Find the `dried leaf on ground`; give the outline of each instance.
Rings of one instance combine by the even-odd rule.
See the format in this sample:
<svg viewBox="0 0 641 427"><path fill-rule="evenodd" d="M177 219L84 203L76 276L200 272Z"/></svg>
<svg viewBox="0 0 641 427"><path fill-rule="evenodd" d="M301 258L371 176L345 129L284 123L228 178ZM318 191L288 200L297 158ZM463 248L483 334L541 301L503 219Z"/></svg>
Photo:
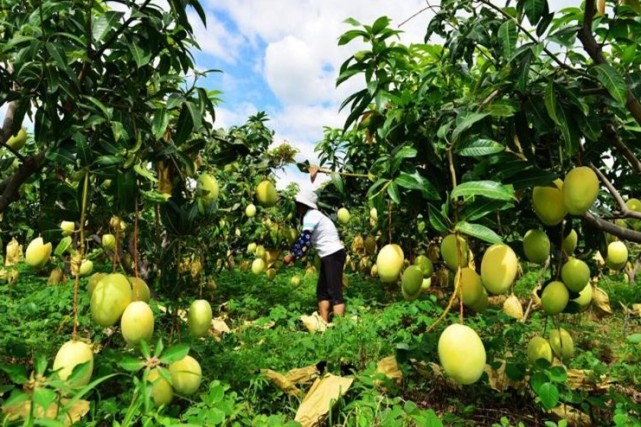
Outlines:
<svg viewBox="0 0 641 427"><path fill-rule="evenodd" d="M608 380L603 374L597 383L593 378L589 378L593 371L590 370L570 369L566 371L568 376L567 384L570 389L579 389L589 391L599 390L602 391L609 389L611 387L612 381Z"/></svg>
<svg viewBox="0 0 641 427"><path fill-rule="evenodd" d="M606 315L611 315L612 311L609 300L609 296L605 291L598 287L595 287L594 289L592 302L596 312L597 316L602 317Z"/></svg>
<svg viewBox="0 0 641 427"><path fill-rule="evenodd" d="M514 381L509 378L506 373L506 363L503 359L498 369L494 369L487 363L485 367L485 371L488 375L489 383L491 388L497 391L502 392L510 388L518 390L524 387L526 383L525 381Z"/></svg>
<svg viewBox="0 0 641 427"><path fill-rule="evenodd" d="M284 374L275 371L270 369L263 369L262 372L267 378L284 392L293 396L301 397L302 391L297 386L306 384L318 377L319 373L318 369L316 365L311 365L306 367L293 369Z"/></svg>
<svg viewBox="0 0 641 427"><path fill-rule="evenodd" d="M551 410L552 413L560 419L563 419L567 421L569 425L577 427L588 426L592 426L592 424L589 415L582 412L566 404L562 404Z"/></svg>
<svg viewBox="0 0 641 427"><path fill-rule="evenodd" d="M303 400L295 416L295 421L299 422L303 427L311 427L320 425L331 408L338 400L342 396L346 393L353 381L353 378L348 378L327 374L321 378L317 378Z"/></svg>
<svg viewBox="0 0 641 427"><path fill-rule="evenodd" d="M301 390L296 387L286 376L278 372L274 371L270 369L263 369L262 372L264 376L284 392L290 395L297 397L301 395Z"/></svg>
<svg viewBox="0 0 641 427"><path fill-rule="evenodd" d="M308 330L310 332L323 332L329 327L328 323L324 321L316 311L311 315L301 315L300 319Z"/></svg>
<svg viewBox="0 0 641 427"><path fill-rule="evenodd" d="M382 359L377 363L377 367L376 372L384 375L391 380L398 384L400 384L403 378L403 374L399 367L396 357L393 355Z"/></svg>
<svg viewBox="0 0 641 427"><path fill-rule="evenodd" d="M90 408L90 402L85 400L79 399L69 409L64 416L63 421L65 425L70 426L78 421L87 414ZM28 400L7 406L3 406L2 410L7 416L7 420L11 421L26 417L30 414L32 401ZM54 420L60 411L57 403L53 401L45 411L43 407L36 405L34 412L35 419L43 419ZM70 400L64 397L61 401L62 406L65 406Z"/></svg>

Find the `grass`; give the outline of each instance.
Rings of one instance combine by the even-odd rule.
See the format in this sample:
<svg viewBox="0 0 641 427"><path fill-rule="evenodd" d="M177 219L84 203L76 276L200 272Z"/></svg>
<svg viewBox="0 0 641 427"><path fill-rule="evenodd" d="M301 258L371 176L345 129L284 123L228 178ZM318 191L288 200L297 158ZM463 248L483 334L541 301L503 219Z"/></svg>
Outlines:
<svg viewBox="0 0 641 427"><path fill-rule="evenodd" d="M216 338L192 339L183 323L160 312L157 305L188 307L190 301L159 300L151 304L157 317L154 340L163 337L165 344L186 343L203 368L203 396L178 399L160 415L152 410L141 417L199 420L216 409L224 423L233 420L240 425L286 425L294 416L301 400L286 394L265 378L261 371L267 368L284 373L293 368L315 365L336 375L354 375L355 381L343 402L332 413L332 425L425 425L429 422L462 425L537 425L554 418L529 386L498 391L484 378L473 386L457 387L427 367L438 362L436 346L440 331L451 322L458 321L458 309L432 332L426 332L441 313L444 301L436 296L449 295L450 289L431 289L415 302L403 301L398 288L352 273L346 290L347 316L334 320L334 325L322 334L308 332L298 318L315 310L315 275L306 276L301 268L282 269L273 280L244 271L223 271L215 277L216 289L206 289L204 297L211 302L215 316L225 319L232 332ZM614 315L596 319L593 313L565 314L552 321L538 311L532 313L527 324L516 322L493 306L480 316L466 310L466 322L483 338L490 365L506 359L509 373L514 379L535 374L525 364L525 349L531 336L546 333L558 323L572 332L578 351L567 368L590 370L597 380L602 375L618 387L607 392L574 391L563 381L554 383L561 400L591 415L595 421L613 423L616 416L627 423L641 404L630 390L641 381L639 349L626 338L641 331L639 319L624 313L619 303L626 305L641 301L640 287L624 284L619 276L607 276L599 284L609 295ZM44 355L50 362L61 344L70 338L72 282L48 287L45 276L22 270L18 283L0 286L0 367L0 384L11 384L8 367L20 365L30 372L37 355ZM94 405L86 420L121 420L135 398L136 375L126 373L119 364L124 355L136 357L136 352L126 347L116 328L104 330L91 324L85 278L79 300L80 335L100 345L93 378L114 373L118 374L88 395ZM387 384L386 392L375 384L377 361L395 354L405 377L400 385ZM527 271L515 285L515 294L528 299L537 277L537 271ZM18 384L0 387L0 404ZM296 288L289 281L294 273L303 279ZM549 367L535 375L550 375Z"/></svg>

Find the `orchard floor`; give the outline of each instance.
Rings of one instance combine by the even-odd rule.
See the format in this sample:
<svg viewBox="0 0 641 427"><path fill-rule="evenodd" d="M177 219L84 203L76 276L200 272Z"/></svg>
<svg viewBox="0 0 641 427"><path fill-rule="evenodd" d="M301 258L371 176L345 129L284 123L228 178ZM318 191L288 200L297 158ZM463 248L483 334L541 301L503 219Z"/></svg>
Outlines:
<svg viewBox="0 0 641 427"><path fill-rule="evenodd" d="M160 338L166 348L177 343L189 344L190 352L202 365L203 379L199 393L191 396L176 396L171 405L159 410L147 404L135 387L143 372L125 369L141 354L127 348L117 328L98 329L90 320L86 280L82 278L79 299L80 338L91 338L98 350L92 379L106 378L81 397L92 403L89 411L76 425L98 426L127 425L234 425L263 426L297 425L293 420L310 383L300 385L301 396L287 395L264 375L266 368L283 374L292 369L316 365L321 371L355 379L345 396L330 412L327 426L435 426L442 425L471 426L563 425L558 415L582 417L594 425L641 426L641 363L641 317L630 310L633 303L641 303L641 286L624 284L622 275L605 277L599 284L609 295L612 315L598 317L593 309L581 314L564 314L548 320L539 310L532 311L524 324L505 315L498 304L480 314L464 311L465 323L476 330L484 343L490 368L476 384L458 387L443 377L438 366L437 340L444 327L459 320L458 304L434 330L426 332L442 313L451 289L431 288L415 301L405 302L397 288L357 274L348 274L346 317L334 319L333 326L323 333L309 333L299 318L315 311L315 275L306 276L300 268L281 269L274 280L241 271L224 271L215 276L216 289L206 288L203 297L211 302L215 316L223 320L232 332L196 339L189 337L184 322L161 311L159 306L187 308L191 301L151 300L156 319L152 350ZM51 365L58 347L71 338L73 281L53 286L46 285L46 278L21 268L21 277L13 285L0 285L0 404L5 405L15 399L40 355ZM528 366L525 352L531 336L544 335L559 324L572 333L576 348L575 356L563 366ZM394 355L403 374L398 384L376 373L379 360ZM514 290L526 307L537 273L530 271L518 280ZM21 421L2 420L1 426L24 425ZM302 278L300 285L294 287L289 280L294 274ZM197 297L200 288L194 284L192 296Z"/></svg>

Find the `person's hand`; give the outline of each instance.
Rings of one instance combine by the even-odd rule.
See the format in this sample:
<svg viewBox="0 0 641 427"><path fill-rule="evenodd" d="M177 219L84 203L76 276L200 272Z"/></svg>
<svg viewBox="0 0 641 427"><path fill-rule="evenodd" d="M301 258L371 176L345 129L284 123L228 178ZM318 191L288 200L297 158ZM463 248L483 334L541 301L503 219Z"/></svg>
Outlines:
<svg viewBox="0 0 641 427"><path fill-rule="evenodd" d="M293 262L293 258L290 254L286 254L288 255L285 255L284 260L283 258L285 264L288 265L292 263Z"/></svg>

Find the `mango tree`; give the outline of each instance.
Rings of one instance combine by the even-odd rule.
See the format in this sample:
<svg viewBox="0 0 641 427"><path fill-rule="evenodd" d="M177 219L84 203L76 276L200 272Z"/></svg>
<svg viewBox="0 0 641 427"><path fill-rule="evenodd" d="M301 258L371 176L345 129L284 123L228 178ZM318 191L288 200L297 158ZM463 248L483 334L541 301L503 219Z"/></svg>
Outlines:
<svg viewBox="0 0 641 427"><path fill-rule="evenodd" d="M566 362L575 351L571 336L563 346L558 314L584 310L600 290L589 281L599 267L618 271L628 265L628 250L624 241L641 243L641 149L637 141L641 129L640 74L638 2L609 2L586 0L583 4L554 11L546 0L522 0L502 6L488 0L443 0L438 8L427 6L434 16L428 21L424 42L405 46L396 40L401 30L392 28L386 16L367 26L349 18L352 28L338 39L341 46L358 39L369 47L350 56L341 66L337 84L359 78L363 87L342 102L349 113L342 133L328 132L320 147L321 166L299 165L313 173L321 168L348 169L369 179L355 185L336 173L325 188L332 194L349 185L353 192L367 182L361 193L379 212L377 225L382 228L383 246L377 260L382 282L401 282L404 299L416 299L421 278L414 266L403 269L403 258L422 241L440 245L441 257L428 250L431 260L442 264L443 282L454 288L441 316L426 329L425 340L459 298L461 324L465 306L473 312L484 312L490 295L510 294L518 274L518 258L540 265L539 288L528 306L536 302L558 327L550 335L550 354ZM485 348L472 329L450 327L439 337L438 356L447 375L463 385L479 381L486 362ZM531 383L547 410L559 403L557 386ZM513 295L502 299L505 313L522 321L526 316L518 299ZM546 400L543 394L553 388L558 397ZM533 343L530 358L537 359L538 341ZM430 224L417 234L422 217ZM361 157L362 152L378 153L370 159ZM631 280L636 270L628 266Z"/></svg>
<svg viewBox="0 0 641 427"><path fill-rule="evenodd" d="M598 10L594 1L552 13L546 1L522 0L512 6L500 7L489 1L444 1L428 24L425 42L406 46L394 41L400 30L393 29L385 16L369 26L350 20L354 27L339 38L341 46L359 38L371 46L354 54L342 64L338 84L359 77L366 86L343 101L350 114L344 128L360 132L360 138L345 138L344 163L359 156L355 147L375 146L382 154L368 165L357 160L358 171L374 178L367 193L374 203L395 206L400 224L405 222L402 211L412 218L421 213L429 218L431 233L458 232L492 243L521 236L530 227L545 225L556 243L573 227L581 232L586 249L599 248L605 253L605 232L624 240L641 242L638 206L641 164L637 141L641 118L636 81L639 70L637 9L622 3L610 3L604 13ZM580 166L598 180L598 199L587 211L567 214L566 221L543 225L532 208L532 188L545 187ZM325 138L323 153L329 162L330 138ZM443 42L431 42L438 36Z"/></svg>

